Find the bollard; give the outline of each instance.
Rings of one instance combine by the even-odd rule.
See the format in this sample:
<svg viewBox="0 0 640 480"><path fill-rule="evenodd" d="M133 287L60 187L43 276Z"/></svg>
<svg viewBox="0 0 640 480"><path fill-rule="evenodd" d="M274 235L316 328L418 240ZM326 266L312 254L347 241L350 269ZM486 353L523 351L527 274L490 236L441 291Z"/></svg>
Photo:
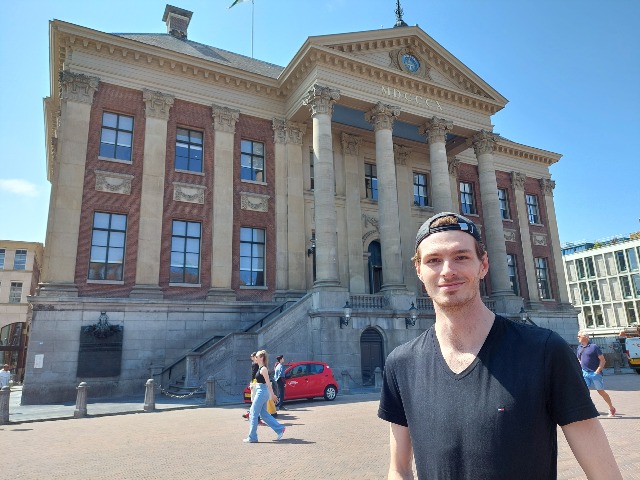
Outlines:
<svg viewBox="0 0 640 480"><path fill-rule="evenodd" d="M78 391L77 395L76 408L74 412L74 418L81 418L87 416L87 389L89 388L86 382L81 382L78 387L75 387Z"/></svg>
<svg viewBox="0 0 640 480"><path fill-rule="evenodd" d="M380 367L376 367L374 371L375 383L374 389L377 393L381 391L382 383L382 371Z"/></svg>
<svg viewBox="0 0 640 480"><path fill-rule="evenodd" d="M210 407L215 406L215 381L213 376L209 376L207 380L205 406Z"/></svg>
<svg viewBox="0 0 640 480"><path fill-rule="evenodd" d="M5 386L0 389L0 425L4 425L9 424L9 410L10 390L10 386Z"/></svg>
<svg viewBox="0 0 640 480"><path fill-rule="evenodd" d="M341 372L342 374L343 384L341 393L344 394L348 394L350 393L349 380L349 373L346 369Z"/></svg>
<svg viewBox="0 0 640 480"><path fill-rule="evenodd" d="M154 379L148 379L145 385L146 389L145 390L145 397L143 410L146 412L153 412L155 409L155 402Z"/></svg>

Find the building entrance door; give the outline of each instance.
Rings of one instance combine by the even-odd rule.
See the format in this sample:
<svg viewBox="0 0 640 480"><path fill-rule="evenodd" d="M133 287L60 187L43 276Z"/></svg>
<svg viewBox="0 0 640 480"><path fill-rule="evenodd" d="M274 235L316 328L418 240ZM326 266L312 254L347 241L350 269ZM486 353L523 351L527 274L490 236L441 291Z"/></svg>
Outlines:
<svg viewBox="0 0 640 480"><path fill-rule="evenodd" d="M382 337L381 334L376 330L372 328L366 328L362 334L360 342L361 348L361 359L362 377L363 385L374 385L375 378L374 374L376 367L384 368Z"/></svg>
<svg viewBox="0 0 640 480"><path fill-rule="evenodd" d="M381 248L379 241L372 241L368 247L369 259L368 263L369 265L369 293L374 294L379 292L383 283L382 273Z"/></svg>

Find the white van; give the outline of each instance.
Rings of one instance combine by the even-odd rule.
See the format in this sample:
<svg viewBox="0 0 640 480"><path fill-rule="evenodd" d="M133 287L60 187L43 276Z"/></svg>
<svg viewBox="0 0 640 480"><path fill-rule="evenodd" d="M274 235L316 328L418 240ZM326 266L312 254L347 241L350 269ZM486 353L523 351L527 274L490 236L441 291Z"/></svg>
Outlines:
<svg viewBox="0 0 640 480"><path fill-rule="evenodd" d="M625 347L624 349L628 359L629 365L636 373L640 374L640 327L634 328L625 328L619 335L625 339Z"/></svg>

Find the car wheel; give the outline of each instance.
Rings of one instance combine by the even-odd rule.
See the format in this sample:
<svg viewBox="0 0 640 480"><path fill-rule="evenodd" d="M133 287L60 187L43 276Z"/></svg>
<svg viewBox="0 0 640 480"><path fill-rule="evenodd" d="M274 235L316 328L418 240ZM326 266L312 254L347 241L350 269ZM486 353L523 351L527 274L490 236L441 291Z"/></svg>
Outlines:
<svg viewBox="0 0 640 480"><path fill-rule="evenodd" d="M635 373L640 374L640 369L635 369Z"/></svg>
<svg viewBox="0 0 640 480"><path fill-rule="evenodd" d="M330 385L325 388L324 393L324 398L328 401L336 400L335 399L337 395L337 390L335 386L331 385Z"/></svg>

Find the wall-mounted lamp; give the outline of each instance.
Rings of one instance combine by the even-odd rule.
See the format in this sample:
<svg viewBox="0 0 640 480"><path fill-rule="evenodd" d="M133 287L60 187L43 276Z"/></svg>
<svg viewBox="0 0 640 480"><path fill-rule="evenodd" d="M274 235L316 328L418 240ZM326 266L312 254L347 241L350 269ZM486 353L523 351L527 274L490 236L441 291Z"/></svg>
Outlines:
<svg viewBox="0 0 640 480"><path fill-rule="evenodd" d="M409 310L409 317L405 317L405 324L407 329L411 326L415 326L417 318L419 314L419 312L417 308L415 306L413 301Z"/></svg>
<svg viewBox="0 0 640 480"><path fill-rule="evenodd" d="M352 311L351 307L348 300L343 308L344 317L340 317L340 322L339 324L341 329L345 326L349 326L349 321L351 317Z"/></svg>
<svg viewBox="0 0 640 480"><path fill-rule="evenodd" d="M520 318L521 322L525 324L529 322L529 316L527 312L525 310L523 306L522 306L519 313Z"/></svg>
<svg viewBox="0 0 640 480"><path fill-rule="evenodd" d="M315 232L312 232L312 235L309 241L310 241L310 246L307 251L307 256L310 256L314 254L316 249L316 241Z"/></svg>

